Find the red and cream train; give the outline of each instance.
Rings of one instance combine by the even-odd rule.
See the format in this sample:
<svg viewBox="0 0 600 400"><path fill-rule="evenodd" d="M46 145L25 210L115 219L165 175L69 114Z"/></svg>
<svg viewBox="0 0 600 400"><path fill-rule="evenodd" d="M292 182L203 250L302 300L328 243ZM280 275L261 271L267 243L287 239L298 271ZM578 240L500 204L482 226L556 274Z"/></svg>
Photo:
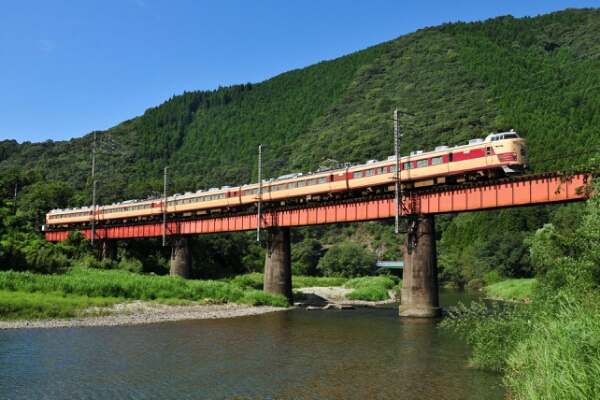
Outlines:
<svg viewBox="0 0 600 400"><path fill-rule="evenodd" d="M166 211L169 215L182 218L228 212L235 212L253 209L257 205L259 189L262 191L262 201L265 206L281 206L364 196L394 191L397 162L394 155L383 161L369 160L365 164L323 171L290 174L258 183L235 187L226 186L171 196L167 198ZM441 146L430 152L415 151L400 160L401 180L404 187L409 189L495 178L524 172L528 165L527 142L511 130L510 132L491 134L484 139L472 139L467 145L453 147ZM96 207L95 218L97 224L118 224L143 220L160 220L165 210L163 199L147 200L129 200L121 203ZM61 210L53 210L47 214L44 230L48 230L90 225L93 217L92 206Z"/></svg>

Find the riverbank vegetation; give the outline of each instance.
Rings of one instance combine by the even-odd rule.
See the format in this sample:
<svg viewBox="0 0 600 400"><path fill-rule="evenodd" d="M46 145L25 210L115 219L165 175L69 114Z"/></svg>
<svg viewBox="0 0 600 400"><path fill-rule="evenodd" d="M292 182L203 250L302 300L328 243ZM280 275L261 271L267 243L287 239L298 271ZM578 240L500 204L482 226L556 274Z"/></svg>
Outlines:
<svg viewBox="0 0 600 400"><path fill-rule="evenodd" d="M503 372L503 382L511 398L526 399L558 398L581 399L596 398L600 390L600 357L600 267L600 184L595 182L592 191L594 195L587 202L581 217L581 225L573 231L561 230L549 224L538 230L529 241L532 266L538 281L533 287L530 304L500 304L495 302L490 306L482 302L460 307L451 317L443 322L441 328L458 331L473 348L471 363L474 367ZM597 173L600 168L600 158L593 158L586 169Z"/></svg>
<svg viewBox="0 0 600 400"><path fill-rule="evenodd" d="M400 298L399 294L401 287L401 281L397 277L387 276L382 276L378 277L365 277L352 279L345 283L344 287L349 288L353 288L354 290L346 295L347 299L355 300L380 301L391 299L388 291L392 290L395 292L396 298Z"/></svg>
<svg viewBox="0 0 600 400"><path fill-rule="evenodd" d="M487 286L482 289L486 297L501 299L505 301L512 301L510 300L520 301L529 300L532 296L533 291L537 281L533 278L529 279L510 279Z"/></svg>
<svg viewBox="0 0 600 400"><path fill-rule="evenodd" d="M290 303L282 296L276 296L262 291L264 276L259 273L246 274L220 280L187 280L177 277L138 274L123 270L101 270L79 266L58 274L40 274L27 271L23 272L6 271L0 273L0 320L14 320L60 318L70 318L82 315L91 308L108 307L121 302L142 301L151 301L169 305L231 303L254 305L268 305L278 307L287 307ZM320 286L320 287L343 286L356 289L347 298L356 300L379 301L389 299L388 290L393 289L399 290L397 278L383 277L367 277L355 279L293 276L293 288Z"/></svg>
<svg viewBox="0 0 600 400"><path fill-rule="evenodd" d="M208 298L210 302L233 303L253 305L268 305L287 308L288 302L285 297L273 295L236 281L232 283L209 280L185 280L178 277L134 274L126 271L116 270L103 271L80 267L71 269L63 274L40 274L28 272L17 272L9 271L0 273L0 319L7 320L16 319L59 318L76 316L77 312L93 306L107 306L119 302L139 300L146 301L156 301L168 304L179 304L187 302L204 302Z"/></svg>

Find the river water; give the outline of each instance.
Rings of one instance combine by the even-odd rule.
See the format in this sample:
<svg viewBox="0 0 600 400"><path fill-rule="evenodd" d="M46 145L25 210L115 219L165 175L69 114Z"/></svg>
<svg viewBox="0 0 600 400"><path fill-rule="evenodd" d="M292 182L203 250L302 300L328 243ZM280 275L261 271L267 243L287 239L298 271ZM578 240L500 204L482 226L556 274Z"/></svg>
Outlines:
<svg viewBox="0 0 600 400"><path fill-rule="evenodd" d="M244 398L359 399L382 398L431 399L501 399L504 394L497 375L474 370L467 366L468 349L456 336L436 330L436 321L398 318L398 304L394 304L379 308L359 308L352 310L309 311L298 309L260 315L228 319L173 322L134 326L13 330L0 331L0 398L63 398L98 399L121 398ZM458 301L469 302L477 297L477 293L441 289L440 302L445 309Z"/></svg>

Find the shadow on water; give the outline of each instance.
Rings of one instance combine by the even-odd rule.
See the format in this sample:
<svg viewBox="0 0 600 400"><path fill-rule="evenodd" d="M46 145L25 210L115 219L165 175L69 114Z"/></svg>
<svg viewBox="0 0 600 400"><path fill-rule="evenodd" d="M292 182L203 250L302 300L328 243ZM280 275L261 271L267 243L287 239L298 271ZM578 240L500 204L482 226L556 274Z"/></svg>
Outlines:
<svg viewBox="0 0 600 400"><path fill-rule="evenodd" d="M468 349L454 335L436 330L439 320L399 318L397 303L378 308L358 308L354 310L307 311L303 309L291 309L282 312L230 319L189 321L135 326L2 331L0 335L0 392L4 397L29 398L106 398L110 397L175 398L439 398L447 399L502 398L505 392L498 386L499 376L469 369L467 363ZM461 301L467 303L479 297L478 293L441 289L440 296L442 306L447 307Z"/></svg>

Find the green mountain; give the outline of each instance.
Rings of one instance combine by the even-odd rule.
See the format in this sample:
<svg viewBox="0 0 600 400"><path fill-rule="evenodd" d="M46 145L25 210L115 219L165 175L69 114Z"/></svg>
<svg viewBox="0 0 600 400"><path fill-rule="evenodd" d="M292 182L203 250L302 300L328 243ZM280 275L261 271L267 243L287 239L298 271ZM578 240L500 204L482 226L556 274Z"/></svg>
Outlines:
<svg viewBox="0 0 600 400"><path fill-rule="evenodd" d="M368 159L381 159L393 153L393 109L403 110L402 153L442 145L455 145L488 133L513 129L529 141L532 172L539 172L566 168L587 158L600 144L600 9L569 9L533 18L499 17L481 22L448 24L424 29L340 58L284 73L264 82L222 87L216 90L184 92L147 111L142 115L96 135L96 179L101 182L98 195L100 203L148 196L162 192L163 167L171 168L171 193L217 186L249 183L257 180L257 147L265 144L265 177L296 171L308 171L330 161L361 163ZM66 182L78 192L67 201L72 205L91 203L92 133L67 142L19 143L10 140L0 141L0 173L35 171L46 181ZM461 242L446 241L458 259L479 230L475 229L470 233L460 232ZM439 226L456 232L465 217L442 217ZM518 232L529 232L537 227L518 223ZM550 210L539 221L543 223L550 221L554 212Z"/></svg>

